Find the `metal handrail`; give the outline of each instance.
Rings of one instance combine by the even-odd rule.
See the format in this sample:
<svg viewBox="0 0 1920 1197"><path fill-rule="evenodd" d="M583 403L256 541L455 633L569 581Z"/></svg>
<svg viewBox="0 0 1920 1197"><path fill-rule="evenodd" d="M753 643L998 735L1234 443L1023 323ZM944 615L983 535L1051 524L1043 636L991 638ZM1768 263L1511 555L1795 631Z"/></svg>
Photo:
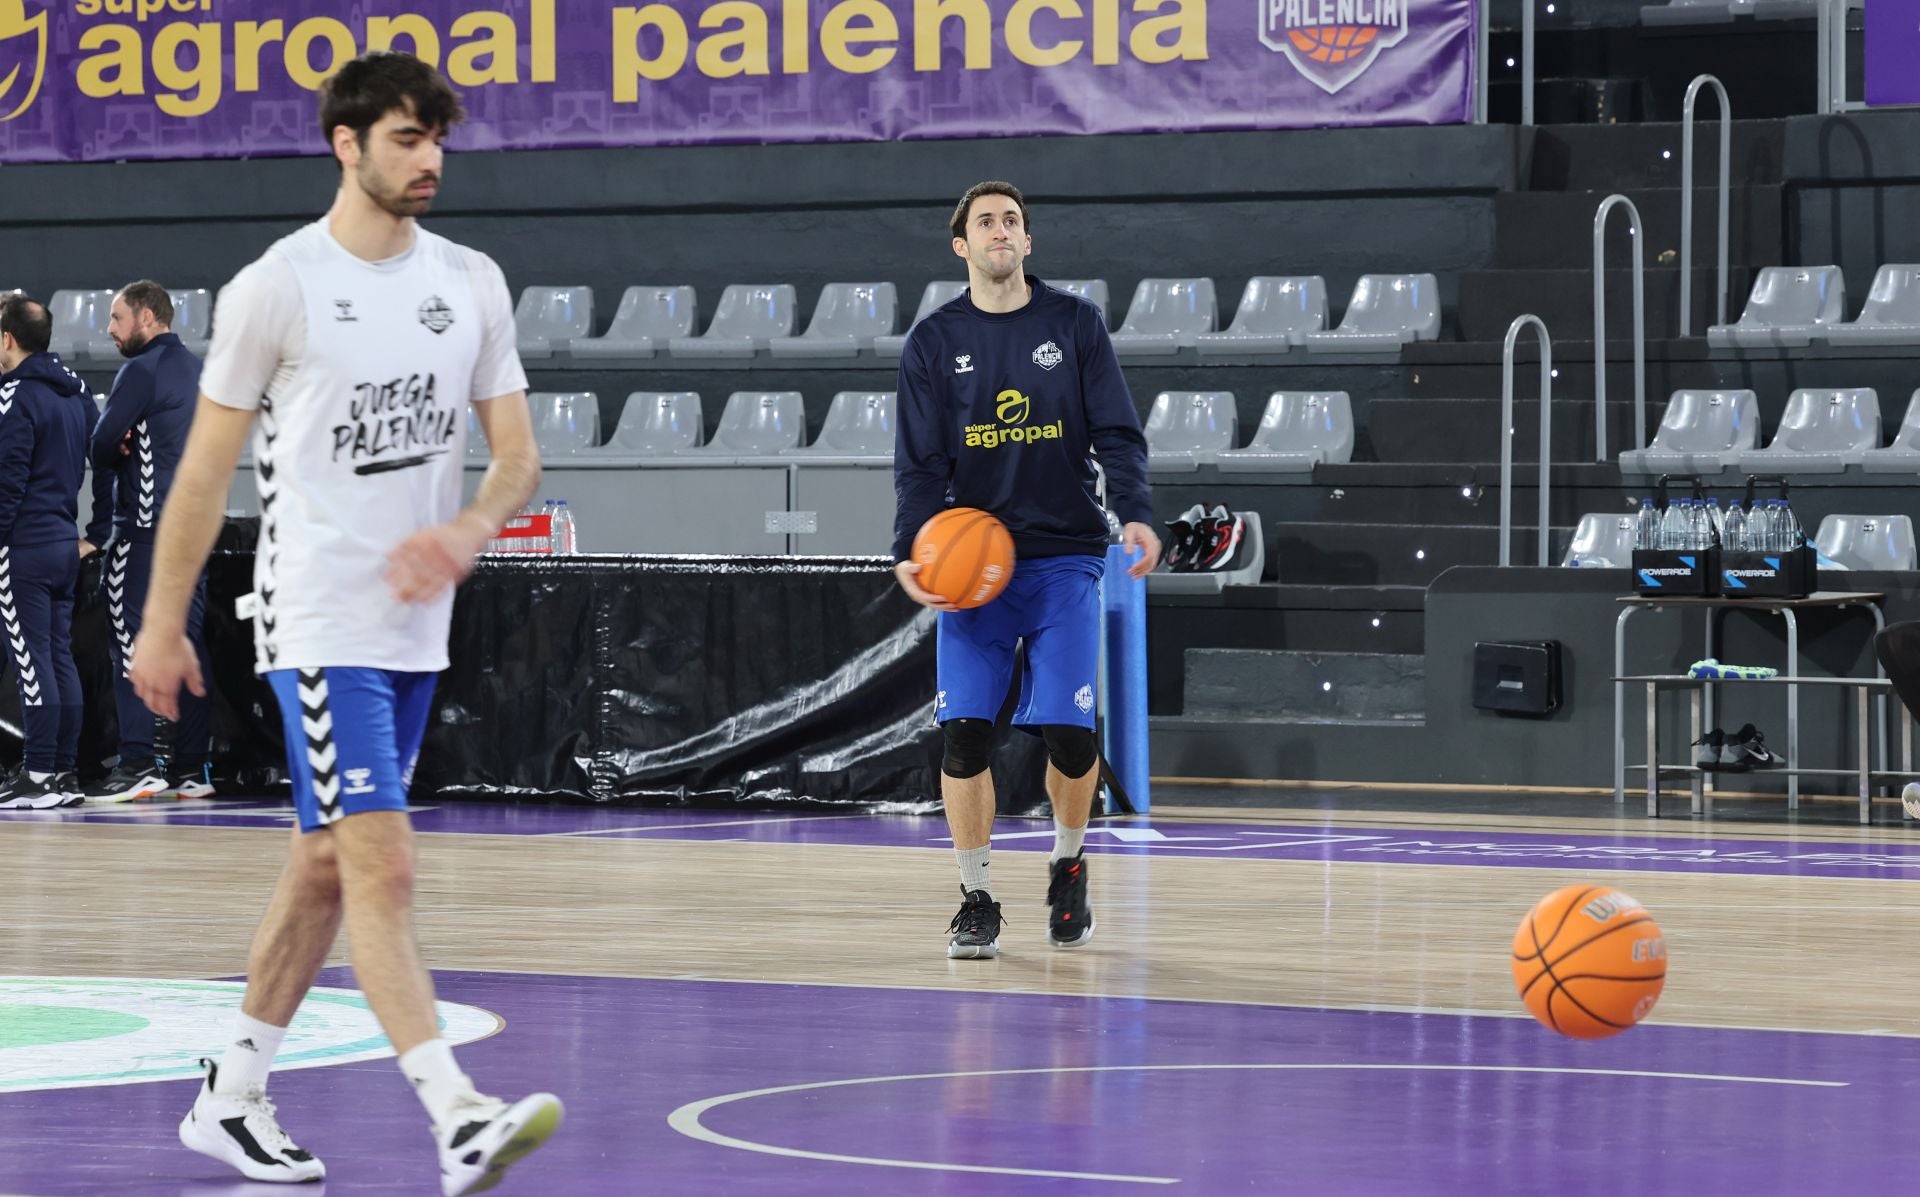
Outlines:
<svg viewBox="0 0 1920 1197"><path fill-rule="evenodd" d="M1534 125L1535 105L1534 86L1535 24L1534 6L1537 0L1522 0L1522 61L1521 126L1530 126Z"/></svg>
<svg viewBox="0 0 1920 1197"><path fill-rule="evenodd" d="M1716 305L1716 324L1726 325L1729 276L1729 235L1731 112L1727 93L1721 82L1712 74L1701 74L1691 81L1686 91L1683 108L1679 323L1678 336L1682 338L1693 335L1690 324L1693 214L1693 159L1695 108L1697 97L1703 85L1711 85L1719 101L1720 158L1718 181L1718 247L1715 301Z"/></svg>
<svg viewBox="0 0 1920 1197"><path fill-rule="evenodd" d="M1499 566L1504 567L1511 565L1512 497L1512 454L1515 353L1518 339L1524 328L1530 325L1537 330L1541 356L1539 371L1540 409L1540 445L1539 449L1537 563L1540 567L1548 566L1549 544L1549 479L1551 432L1552 361L1551 339L1543 320L1528 312L1515 318L1507 331L1503 351L1503 385L1501 415L1501 473Z"/></svg>
<svg viewBox="0 0 1920 1197"><path fill-rule="evenodd" d="M1490 69L1490 44L1491 0L1478 0L1478 46L1475 72L1474 123L1488 123L1488 96ZM1534 69L1535 57L1535 17L1533 7L1536 0L1522 0L1522 106L1521 125L1532 126L1535 119Z"/></svg>
<svg viewBox="0 0 1920 1197"><path fill-rule="evenodd" d="M1632 448L1644 448L1647 442L1646 409L1644 234L1641 218L1636 206L1627 196L1615 193L1601 202L1594 217L1592 239L1592 256L1596 425L1596 462L1608 461L1606 425L1606 321L1604 283L1604 235L1608 216L1615 206L1625 206L1629 216L1629 231L1635 246L1632 260L1634 293L1635 438Z"/></svg>

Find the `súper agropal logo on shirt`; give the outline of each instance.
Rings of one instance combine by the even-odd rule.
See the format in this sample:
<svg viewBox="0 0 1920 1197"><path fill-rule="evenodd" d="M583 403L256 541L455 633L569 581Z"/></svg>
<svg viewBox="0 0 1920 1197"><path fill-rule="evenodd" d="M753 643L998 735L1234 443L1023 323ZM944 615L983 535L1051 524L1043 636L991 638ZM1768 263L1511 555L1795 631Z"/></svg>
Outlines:
<svg viewBox="0 0 1920 1197"><path fill-rule="evenodd" d="M0 123L21 116L34 102L42 88L47 54L47 15L44 10L28 16L23 0L0 0Z"/></svg>
<svg viewBox="0 0 1920 1197"><path fill-rule="evenodd" d="M1403 42L1409 31L1409 8L1420 0L1256 0L1259 11L1259 38L1265 46L1286 56L1295 68L1326 93L1334 95L1362 76L1383 52Z"/></svg>

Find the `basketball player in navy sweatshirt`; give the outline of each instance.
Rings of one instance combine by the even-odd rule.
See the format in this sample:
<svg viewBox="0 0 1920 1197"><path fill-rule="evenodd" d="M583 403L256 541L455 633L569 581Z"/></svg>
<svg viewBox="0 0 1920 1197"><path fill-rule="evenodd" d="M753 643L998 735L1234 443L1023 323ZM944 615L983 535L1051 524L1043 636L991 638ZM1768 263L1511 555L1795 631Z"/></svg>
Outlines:
<svg viewBox="0 0 1920 1197"><path fill-rule="evenodd" d="M1045 782L1056 825L1049 891L1049 942L1062 949L1085 945L1094 930L1082 844L1099 776L1094 707L1101 621L1099 590L1109 536L1108 517L1096 494L1095 455L1106 477L1109 502L1124 524L1122 542L1138 558L1129 573L1144 578L1161 556L1146 477L1147 445L1098 307L1024 273L1032 246L1024 197L1008 182L982 182L962 196L950 223L953 250L968 266L970 290L919 322L907 336L897 385L895 572L906 595L939 613L936 715L945 740L941 788L961 872L963 904L950 927L949 958L994 958L1002 919L989 879L989 844L996 803L989 766L995 718L1012 680L1017 644L1028 651L1014 723L1044 737L1049 763ZM912 539L927 520L949 506L985 509L1006 524L1017 552L1014 575L999 599L962 611L916 585Z"/></svg>
<svg viewBox="0 0 1920 1197"><path fill-rule="evenodd" d="M43 304L16 293L0 297L0 443L0 626L16 666L24 733L24 766L0 798L0 807L44 810L82 801L75 771L83 707L78 673L72 657L70 635L79 564L77 510L94 407L81 380L50 352L51 319Z"/></svg>

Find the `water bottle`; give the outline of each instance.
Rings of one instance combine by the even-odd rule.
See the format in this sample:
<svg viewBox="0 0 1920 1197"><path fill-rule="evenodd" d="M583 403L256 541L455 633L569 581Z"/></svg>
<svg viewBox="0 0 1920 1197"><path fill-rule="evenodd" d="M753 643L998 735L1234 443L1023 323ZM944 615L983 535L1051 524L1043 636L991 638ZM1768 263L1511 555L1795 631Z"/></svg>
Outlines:
<svg viewBox="0 0 1920 1197"><path fill-rule="evenodd" d="M1761 532L1755 539L1756 551L1771 552L1778 550L1780 537L1778 499L1767 501L1764 507Z"/></svg>
<svg viewBox="0 0 1920 1197"><path fill-rule="evenodd" d="M1803 531L1793 512L1789 501L1783 498L1781 502L1781 521L1784 540L1782 547L1783 551L1793 551L1799 549L1804 541Z"/></svg>
<svg viewBox="0 0 1920 1197"><path fill-rule="evenodd" d="M1658 549L1660 514L1653 506L1651 498L1643 498L1636 519L1635 545L1636 549Z"/></svg>
<svg viewBox="0 0 1920 1197"><path fill-rule="evenodd" d="M551 507L551 524L550 543L553 554L570 555L576 552L575 525L569 508L565 500L556 500Z"/></svg>
<svg viewBox="0 0 1920 1197"><path fill-rule="evenodd" d="M1724 515L1718 498L1714 497L1707 500L1706 509L1711 533L1706 544L1701 547L1708 547L1716 541L1724 542Z"/></svg>
<svg viewBox="0 0 1920 1197"><path fill-rule="evenodd" d="M1672 550L1679 547L1682 512L1682 505L1680 501L1669 501L1660 518L1658 548L1662 550Z"/></svg>
<svg viewBox="0 0 1920 1197"><path fill-rule="evenodd" d="M1690 550L1697 551L1706 549L1710 542L1710 522L1705 504L1699 499L1689 500L1688 542L1687 546Z"/></svg>
<svg viewBox="0 0 1920 1197"><path fill-rule="evenodd" d="M1729 552L1739 552L1747 550L1747 525L1746 518L1738 501L1734 501L1729 503L1724 519L1722 541L1724 549Z"/></svg>

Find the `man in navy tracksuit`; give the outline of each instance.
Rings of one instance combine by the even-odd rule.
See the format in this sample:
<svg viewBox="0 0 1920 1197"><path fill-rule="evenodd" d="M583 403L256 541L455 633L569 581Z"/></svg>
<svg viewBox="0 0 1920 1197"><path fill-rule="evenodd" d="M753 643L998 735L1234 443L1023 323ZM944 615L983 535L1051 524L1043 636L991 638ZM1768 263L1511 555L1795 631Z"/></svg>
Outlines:
<svg viewBox="0 0 1920 1197"><path fill-rule="evenodd" d="M995 957L1002 916L988 877L990 835L996 804L989 767L994 721L1012 680L1017 644L1026 644L1026 664L1014 723L1042 734L1050 761L1045 782L1056 824L1049 891L1049 943L1064 949L1085 945L1094 930L1082 844L1099 775L1094 713L1101 628L1099 589L1109 537L1108 517L1097 496L1094 453L1105 473L1112 507L1124 523L1121 542L1141 558L1129 570L1135 578L1150 572L1161 556L1146 477L1146 442L1098 307L1023 273L1031 245L1024 199L1011 184L987 181L963 195L951 220L952 250L968 263L969 291L919 322L909 334L899 373L896 455L896 574L906 595L938 612L936 715L946 744L940 785L961 871L963 905L950 926L949 958ZM985 606L962 611L918 585L910 546L922 524L947 506L985 509L1006 524L1015 545L1016 568L1002 595Z"/></svg>
<svg viewBox="0 0 1920 1197"><path fill-rule="evenodd" d="M175 312L168 291L149 279L125 286L113 299L109 332L127 362L117 375L106 407L93 428L89 449L94 476L94 509L81 552L102 548L120 739L118 765L107 778L84 791L88 802L122 802L167 795L191 798L210 796L208 703L204 697L182 692L179 722L173 726L172 752L164 770L156 759L155 718L135 693L128 677L131 650L145 603L158 519L185 444L197 402L202 363L169 328ZM191 600L188 633L199 652L203 678L212 676L203 632L207 581L203 572Z"/></svg>
<svg viewBox="0 0 1920 1197"><path fill-rule="evenodd" d="M78 570L77 506L85 466L87 433L95 409L84 384L49 351L51 320L45 306L18 293L0 297L0 443L0 629L16 667L24 730L24 765L0 795L0 808L49 809L82 801L75 770L84 701L69 642Z"/></svg>

